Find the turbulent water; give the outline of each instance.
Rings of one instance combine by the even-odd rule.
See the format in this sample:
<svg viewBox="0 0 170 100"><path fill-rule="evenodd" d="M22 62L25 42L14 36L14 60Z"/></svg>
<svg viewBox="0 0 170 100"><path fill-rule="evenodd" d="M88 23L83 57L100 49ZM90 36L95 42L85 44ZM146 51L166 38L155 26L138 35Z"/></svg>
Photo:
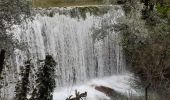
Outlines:
<svg viewBox="0 0 170 100"><path fill-rule="evenodd" d="M105 83L101 85L112 86L110 87L120 92L124 93L131 88L125 85L127 80L126 75L120 75L126 72L125 68L125 64L121 46L119 45L121 37L119 33L114 31L114 25L118 23L118 19L123 16L124 16L124 12L120 6L113 6L101 7L94 7L100 10L99 12L92 13L91 7L85 7L88 11L82 13L82 7L53 8L46 10L41 9L37 10L35 17L31 20L24 23L20 26L15 26L14 28L16 33L15 38L17 38L20 43L24 43L28 48L23 50L16 49L14 54L11 58L12 63L18 68L11 69L16 73L11 73L13 77L9 77L6 79L14 80L18 80L17 73L20 73L21 66L23 66L23 62L31 58L35 66L32 69L30 81L31 80L34 84L35 74L39 65L39 60L44 60L46 55L51 54L57 63L56 70L56 81L57 85L56 90L54 94L54 100L65 100L66 97L77 88L82 91L88 91L91 95L87 97L87 100L99 100L99 96L101 100L109 100L106 95L96 91L96 92L90 93L96 90L91 89L90 84L99 84L98 82ZM93 79L100 79L97 81L87 83ZM105 13L105 8L108 10ZM14 87L12 83L10 86ZM59 95L62 98L58 98ZM124 90L122 92L121 88ZM125 88L121 87L125 86Z"/></svg>
<svg viewBox="0 0 170 100"><path fill-rule="evenodd" d="M109 77L105 77L98 79L94 79L89 81L84 84L80 85L66 87L61 89L56 89L53 96L54 100L64 100L70 96L73 95L74 98L75 96L75 90L79 91L81 93L87 92L87 97L83 99L88 100L125 100L128 98L131 98L130 96L139 96L139 95L130 85L129 78L130 80L132 76L129 74L124 74L122 75L114 75ZM96 90L95 91L95 86L105 86L114 89L116 92L112 95L116 97L111 98L109 97L105 94ZM117 94L121 94L127 97L127 98L123 98L120 96L114 95Z"/></svg>

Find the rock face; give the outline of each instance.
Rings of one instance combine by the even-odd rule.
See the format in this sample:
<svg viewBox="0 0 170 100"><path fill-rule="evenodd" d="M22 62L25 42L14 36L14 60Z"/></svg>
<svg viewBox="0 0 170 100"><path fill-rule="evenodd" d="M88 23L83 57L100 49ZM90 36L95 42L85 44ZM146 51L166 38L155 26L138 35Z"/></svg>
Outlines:
<svg viewBox="0 0 170 100"><path fill-rule="evenodd" d="M123 99L124 100L128 98L123 95L117 92L113 89L109 87L103 86L95 86L95 89L103 93L112 99L120 100L118 99L122 100Z"/></svg>

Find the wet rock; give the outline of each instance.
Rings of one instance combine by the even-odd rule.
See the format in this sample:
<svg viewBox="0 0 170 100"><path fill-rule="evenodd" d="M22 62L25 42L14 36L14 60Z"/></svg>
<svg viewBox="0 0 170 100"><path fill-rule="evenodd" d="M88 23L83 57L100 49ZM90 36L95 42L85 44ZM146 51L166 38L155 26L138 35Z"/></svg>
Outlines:
<svg viewBox="0 0 170 100"><path fill-rule="evenodd" d="M99 91L103 93L112 99L121 100L126 100L127 98L127 97L117 92L113 89L109 87L103 86L94 86L95 90Z"/></svg>

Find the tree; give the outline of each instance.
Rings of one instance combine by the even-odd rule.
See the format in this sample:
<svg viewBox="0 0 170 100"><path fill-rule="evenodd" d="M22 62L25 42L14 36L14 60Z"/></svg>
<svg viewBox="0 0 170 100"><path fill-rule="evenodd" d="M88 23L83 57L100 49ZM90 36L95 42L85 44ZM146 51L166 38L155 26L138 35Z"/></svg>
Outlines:
<svg viewBox="0 0 170 100"><path fill-rule="evenodd" d="M10 30L12 26L12 25L17 24L19 24L26 18L30 15L30 2L27 0L0 0L0 48L6 49L8 48L7 45L14 47L15 45L11 39L12 35L11 34L9 35L6 34L8 30Z"/></svg>
<svg viewBox="0 0 170 100"><path fill-rule="evenodd" d="M15 90L16 94L16 98L14 99L19 100L27 100L28 87L29 81L29 74L31 69L31 65L30 61L26 61L28 62L25 62L25 69L23 69L23 71L21 73L22 77L21 82L20 80L16 86L16 92Z"/></svg>
<svg viewBox="0 0 170 100"><path fill-rule="evenodd" d="M10 33L11 34L7 34L8 30L10 30L14 24L19 24L25 19L29 17L30 13L30 2L27 0L0 0L0 49L1 49L6 52L7 55L4 56L6 56L11 54L15 47L17 47L18 44L16 40L12 39L14 34ZM3 67L1 64L1 69L3 69ZM2 62L0 62L0 63L4 63ZM1 75L1 71L0 73Z"/></svg>
<svg viewBox="0 0 170 100"><path fill-rule="evenodd" d="M133 8L131 12L130 11L130 15L126 16L127 20L124 21L125 25L127 26L124 32L123 33L123 37L122 42L123 48L126 58L127 63L129 67L130 71L132 71L139 80L135 81L135 83L141 87L142 86L146 88L146 91L152 91L157 92L160 96L164 97L163 100L169 100L168 95L169 97L170 85L170 65L169 61L170 57L170 33L169 31L170 27L166 18L162 19L156 11L149 12L149 15L147 19L143 20L142 21L141 16L135 16L142 10L137 10Z"/></svg>
<svg viewBox="0 0 170 100"><path fill-rule="evenodd" d="M52 100L52 94L54 90L56 84L55 83L55 69L56 63L52 56L51 55L47 55L45 60L45 64L43 66L39 68L37 76L38 77L36 81L38 85L37 87L38 88L34 90L33 95L31 99L32 100ZM34 94L35 92L36 94L36 95Z"/></svg>

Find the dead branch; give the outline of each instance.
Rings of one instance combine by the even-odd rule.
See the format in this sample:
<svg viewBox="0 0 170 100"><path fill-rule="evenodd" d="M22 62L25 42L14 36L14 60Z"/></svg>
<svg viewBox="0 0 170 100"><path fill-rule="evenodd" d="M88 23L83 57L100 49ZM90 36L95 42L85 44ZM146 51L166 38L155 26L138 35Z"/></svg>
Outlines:
<svg viewBox="0 0 170 100"><path fill-rule="evenodd" d="M75 96L77 96L72 98L72 95L67 98L66 100L82 100L84 99L82 98L87 96L87 92L81 93L76 90L75 91Z"/></svg>

